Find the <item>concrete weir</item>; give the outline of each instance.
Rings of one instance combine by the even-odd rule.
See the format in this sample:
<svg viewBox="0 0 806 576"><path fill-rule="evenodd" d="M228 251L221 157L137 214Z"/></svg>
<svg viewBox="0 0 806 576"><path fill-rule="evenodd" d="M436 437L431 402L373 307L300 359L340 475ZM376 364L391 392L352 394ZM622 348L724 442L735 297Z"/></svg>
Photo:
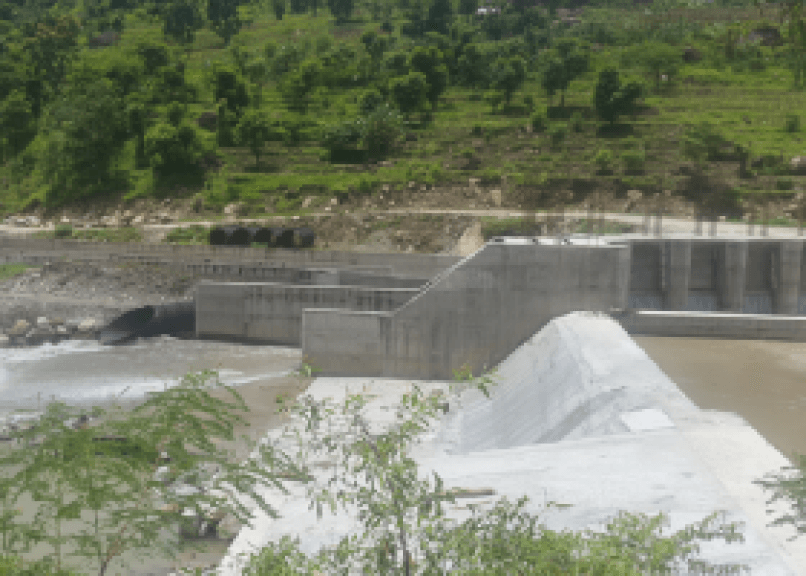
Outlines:
<svg viewBox="0 0 806 576"><path fill-rule="evenodd" d="M703 543L700 558L713 563L745 564L753 575L780 576L802 574L806 561L806 548L801 541L788 541L793 529L769 528L765 492L751 481L789 462L738 415L698 409L634 342L618 323L604 313L574 312L553 319L498 363L490 400L474 389L449 397L449 410L409 453L417 461L421 479L438 473L448 490L462 489L484 495L471 500L484 511L503 497L513 502L527 495L526 511L538 516L541 524L552 530L599 530L622 511L652 515L663 512L669 520L664 536L699 521L715 511L725 512L720 522L738 522L743 541L731 543L716 540ZM359 510L349 507L319 518L309 505L306 485L288 483L288 494L267 490L264 495L281 516L274 520L256 509L256 519L240 531L218 568L222 576L240 575L248 555L286 535L299 538L302 551L311 554L361 530ZM370 400L364 412L373 428L388 425L393 418L393 406L409 387L398 380L319 376L304 393L318 400L328 398L339 404L348 393L366 393ZM270 430L264 440L292 454L296 429L305 445L305 423L293 418L287 427ZM333 455L315 454L314 482L326 486L328 466L338 464ZM467 501L458 498L455 505L445 505L446 517L460 522L468 518ZM414 380L424 393L448 392L447 382ZM546 506L549 501L567 504L567 509ZM681 564L675 574L692 574Z"/></svg>

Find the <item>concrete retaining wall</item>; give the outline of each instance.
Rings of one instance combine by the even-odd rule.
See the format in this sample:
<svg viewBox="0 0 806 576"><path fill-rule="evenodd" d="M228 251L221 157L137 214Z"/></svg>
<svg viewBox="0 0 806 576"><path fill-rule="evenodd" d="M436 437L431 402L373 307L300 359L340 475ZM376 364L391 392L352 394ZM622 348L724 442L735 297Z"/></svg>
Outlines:
<svg viewBox="0 0 806 576"><path fill-rule="evenodd" d="M681 311L637 311L633 312L612 312L611 316L631 335L694 337L748 339L776 339L806 342L806 317L756 314L704 313Z"/></svg>
<svg viewBox="0 0 806 576"><path fill-rule="evenodd" d="M418 293L418 289L373 289L351 286L292 286L279 284L238 282L234 283L201 282L196 289L196 335L201 338L223 337L229 339L266 342L299 346L301 342L303 310L335 307L353 310L364 310L379 311L396 309ZM343 333L340 338L350 338L349 333Z"/></svg>
<svg viewBox="0 0 806 576"><path fill-rule="evenodd" d="M329 310L306 311L303 315L303 353L311 364L328 374L357 375L425 379L450 379L454 370L467 366L476 374L497 364L516 347L553 318L574 310L606 311L626 305L629 274L629 252L627 246L539 245L533 242L502 241L488 243L478 252L431 281L421 294L393 313L360 314Z"/></svg>
<svg viewBox="0 0 806 576"><path fill-rule="evenodd" d="M429 277L459 261L461 257L438 254L365 253L357 252L253 248L202 245L198 246L161 244L88 242L88 241L22 238L0 235L0 257L16 259L7 261L23 261L28 253L40 253L54 258L62 256L77 259L105 258L112 254L148 255L167 261L195 261L209 259L233 262L260 261L304 267L379 266L391 266L396 274L407 276Z"/></svg>

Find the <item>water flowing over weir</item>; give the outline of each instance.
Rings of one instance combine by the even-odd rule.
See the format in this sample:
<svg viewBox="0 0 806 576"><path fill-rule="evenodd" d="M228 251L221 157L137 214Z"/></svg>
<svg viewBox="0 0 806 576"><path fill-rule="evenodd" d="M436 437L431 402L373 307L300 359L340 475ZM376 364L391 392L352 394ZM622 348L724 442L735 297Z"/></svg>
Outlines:
<svg viewBox="0 0 806 576"><path fill-rule="evenodd" d="M177 337L194 338L196 334L196 308L195 301L180 302L158 305L149 305L125 312L108 324L99 332L98 339L101 344L121 344L139 337L150 337L162 335L167 335Z"/></svg>

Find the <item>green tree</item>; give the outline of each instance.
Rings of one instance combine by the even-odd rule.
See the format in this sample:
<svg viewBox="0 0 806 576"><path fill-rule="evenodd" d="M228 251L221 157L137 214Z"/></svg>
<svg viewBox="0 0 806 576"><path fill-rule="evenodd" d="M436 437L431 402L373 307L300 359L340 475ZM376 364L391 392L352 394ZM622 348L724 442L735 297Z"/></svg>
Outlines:
<svg viewBox="0 0 806 576"><path fill-rule="evenodd" d="M433 0L429 6L427 22L426 24L429 30L438 32L442 34L447 34L449 25L453 16L453 9L450 0Z"/></svg>
<svg viewBox="0 0 806 576"><path fill-rule="evenodd" d="M635 103L641 94L641 86L634 81L622 87L618 70L609 68L600 72L594 95L594 106L598 116L613 125L621 115L626 114L633 110Z"/></svg>
<svg viewBox="0 0 806 576"><path fill-rule="evenodd" d="M169 4L165 10L163 18L163 26L164 34L174 39L181 44L187 44L192 43L195 36L195 32L201 28L203 22L197 4L190 0L176 0Z"/></svg>
<svg viewBox="0 0 806 576"><path fill-rule="evenodd" d="M98 191L100 185L110 180L113 161L123 149L128 133L128 126L124 102L118 89L109 79L102 78L88 85L73 86L69 94L56 105L49 107L48 117L45 122L45 131L48 135L48 149L41 158L43 172L50 186L49 199L59 202L91 194Z"/></svg>
<svg viewBox="0 0 806 576"><path fill-rule="evenodd" d="M308 10L308 0L290 0L289 4L290 8L290 12L293 14L305 14Z"/></svg>
<svg viewBox="0 0 806 576"><path fill-rule="evenodd" d="M144 66L145 74L150 76L155 74L160 68L168 65L171 60L170 48L165 44L161 42L140 41L137 46L136 51Z"/></svg>
<svg viewBox="0 0 806 576"><path fill-rule="evenodd" d="M587 71L589 62L589 56L586 49L577 41L571 38L565 38L558 42L555 49L548 51L547 59L544 64L541 80L541 84L551 98L558 90L561 95L560 107L564 107L564 96L571 82Z"/></svg>
<svg viewBox="0 0 806 576"><path fill-rule="evenodd" d="M647 41L636 46L629 51L629 60L632 62L639 62L646 70L655 86L656 90L660 90L662 78L665 74L670 81L677 74L682 60L679 48L664 43Z"/></svg>
<svg viewBox="0 0 806 576"><path fill-rule="evenodd" d="M273 139L274 135L272 124L266 116L257 110L250 109L244 113L236 129L240 143L248 147L255 156L256 160L256 167L260 170L260 157L267 142Z"/></svg>
<svg viewBox="0 0 806 576"><path fill-rule="evenodd" d="M427 85L426 96L428 100L432 105L432 109L436 109L438 100L447 88L448 84L448 70L445 64L442 52L434 46L424 47L420 46L415 48L410 59L410 66L412 70L420 72L425 76Z"/></svg>
<svg viewBox="0 0 806 576"><path fill-rule="evenodd" d="M286 10L286 0L272 0L271 2L273 11L277 20L279 21L282 20Z"/></svg>
<svg viewBox="0 0 806 576"><path fill-rule="evenodd" d="M30 102L23 90L16 90L0 102L0 134L2 134L2 161L19 153L36 134L36 125Z"/></svg>
<svg viewBox="0 0 806 576"><path fill-rule="evenodd" d="M328 0L328 7L334 17L339 24L346 22L350 17L354 8L353 0Z"/></svg>
<svg viewBox="0 0 806 576"><path fill-rule="evenodd" d="M242 112L249 104L249 95L246 83L240 75L229 67L221 66L217 66L213 72L213 84L215 101L219 101L224 100L229 111L236 120L239 119Z"/></svg>
<svg viewBox="0 0 806 576"><path fill-rule="evenodd" d="M167 123L158 123L147 131L145 138L145 154L158 179L166 179L176 175L191 175L198 170L198 162L205 151L196 127L186 122L182 122L178 125Z"/></svg>
<svg viewBox="0 0 806 576"><path fill-rule="evenodd" d="M502 58L496 61L495 66L495 79L492 86L503 93L507 106L509 106L511 99L514 94L524 83L526 79L526 63L524 59L518 56L513 56L506 58Z"/></svg>
<svg viewBox="0 0 806 576"><path fill-rule="evenodd" d="M269 76L269 64L264 57L256 57L247 61L244 67L244 72L249 80L256 86L255 100L253 106L258 109L262 106L263 94L263 87Z"/></svg>
<svg viewBox="0 0 806 576"><path fill-rule="evenodd" d="M806 79L806 20L804 17L804 7L802 2L789 2L785 9L788 23L788 64L793 73L794 83L795 87L802 88Z"/></svg>
<svg viewBox="0 0 806 576"><path fill-rule="evenodd" d="M239 0L207 0L207 18L210 23L211 27L216 33L220 37L225 40L225 45L229 45L230 40L239 30L243 24L238 15Z"/></svg>
<svg viewBox="0 0 806 576"><path fill-rule="evenodd" d="M415 71L405 76L394 78L390 83L390 93L399 110L408 118L411 114L424 111L427 95L428 86L426 77L423 73Z"/></svg>
<svg viewBox="0 0 806 576"><path fill-rule="evenodd" d="M288 108L297 111L306 112L310 103L310 97L315 88L319 85L321 70L321 63L318 58L312 57L303 61L298 70L285 76L280 86L280 91Z"/></svg>
<svg viewBox="0 0 806 576"><path fill-rule="evenodd" d="M478 0L460 0L458 10L459 14L466 16L470 16L475 15L476 11L478 7Z"/></svg>

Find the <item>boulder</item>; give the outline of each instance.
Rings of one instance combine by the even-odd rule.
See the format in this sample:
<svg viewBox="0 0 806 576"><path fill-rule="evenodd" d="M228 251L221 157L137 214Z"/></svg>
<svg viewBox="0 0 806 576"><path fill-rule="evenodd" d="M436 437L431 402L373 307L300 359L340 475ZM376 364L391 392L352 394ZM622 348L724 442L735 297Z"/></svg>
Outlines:
<svg viewBox="0 0 806 576"><path fill-rule="evenodd" d="M800 175L806 175L806 156L796 156L791 159L789 164L790 170L793 174Z"/></svg>
<svg viewBox="0 0 806 576"><path fill-rule="evenodd" d="M224 214L228 216L235 217L239 216L243 213L245 208L244 204L240 202L235 202L237 203L232 203L228 205L224 208Z"/></svg>
<svg viewBox="0 0 806 576"><path fill-rule="evenodd" d="M93 318L88 318L83 320L78 324L77 329L78 332L87 333L91 332L97 329L97 321Z"/></svg>
<svg viewBox="0 0 806 576"><path fill-rule="evenodd" d="M43 328L47 328L51 325L47 317L43 316L42 317L38 317L36 321L36 327L41 329Z"/></svg>
<svg viewBox="0 0 806 576"><path fill-rule="evenodd" d="M13 327L7 331L9 336L22 336L26 334L29 330L31 326L30 323L23 319L18 319L15 323Z"/></svg>
<svg viewBox="0 0 806 576"><path fill-rule="evenodd" d="M44 343L52 341L55 333L49 326L44 328L37 327L29 331L26 335L25 341L27 345L36 346Z"/></svg>
<svg viewBox="0 0 806 576"><path fill-rule="evenodd" d="M7 348L11 346L11 341L9 337L7 335L0 333L0 349L5 348Z"/></svg>

